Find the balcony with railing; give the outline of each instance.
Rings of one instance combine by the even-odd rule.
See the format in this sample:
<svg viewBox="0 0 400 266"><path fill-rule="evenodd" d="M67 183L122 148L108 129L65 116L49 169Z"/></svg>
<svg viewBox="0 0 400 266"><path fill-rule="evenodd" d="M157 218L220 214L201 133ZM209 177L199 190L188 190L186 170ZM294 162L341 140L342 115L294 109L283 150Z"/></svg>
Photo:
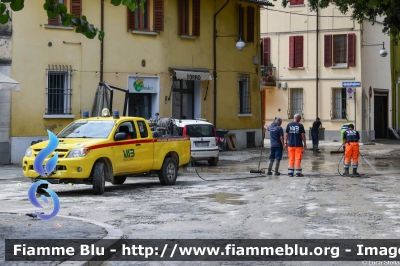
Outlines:
<svg viewBox="0 0 400 266"><path fill-rule="evenodd" d="M261 80L261 84L263 87L266 86L276 86L276 78L275 74L276 72L276 68L272 66L261 66L261 73L262 75Z"/></svg>

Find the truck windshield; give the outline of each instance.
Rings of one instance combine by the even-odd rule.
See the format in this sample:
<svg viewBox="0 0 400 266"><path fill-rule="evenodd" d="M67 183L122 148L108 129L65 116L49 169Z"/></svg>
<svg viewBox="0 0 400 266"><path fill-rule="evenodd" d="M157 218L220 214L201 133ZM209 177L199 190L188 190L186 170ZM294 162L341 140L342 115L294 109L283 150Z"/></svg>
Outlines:
<svg viewBox="0 0 400 266"><path fill-rule="evenodd" d="M98 138L107 139L115 123L114 121L80 121L82 120L73 122L69 125L56 136L59 138Z"/></svg>

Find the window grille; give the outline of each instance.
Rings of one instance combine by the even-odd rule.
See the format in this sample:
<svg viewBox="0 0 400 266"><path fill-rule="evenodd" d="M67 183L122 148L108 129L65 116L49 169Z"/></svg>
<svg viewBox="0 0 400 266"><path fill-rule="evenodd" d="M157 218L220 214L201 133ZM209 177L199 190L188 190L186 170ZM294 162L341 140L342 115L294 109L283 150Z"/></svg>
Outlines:
<svg viewBox="0 0 400 266"><path fill-rule="evenodd" d="M71 76L70 71L60 70L47 70L47 86L46 90L47 98L46 110L46 114L71 114L71 97L70 78Z"/></svg>
<svg viewBox="0 0 400 266"><path fill-rule="evenodd" d="M303 109L303 88L291 88L288 94L289 98L288 103L289 103L288 114L288 118L294 118L295 113L296 114L300 114L302 118L304 118Z"/></svg>
<svg viewBox="0 0 400 266"><path fill-rule="evenodd" d="M332 88L332 101L331 118L334 119L347 119L346 97L346 88L342 88L340 87L338 88Z"/></svg>
<svg viewBox="0 0 400 266"><path fill-rule="evenodd" d="M238 86L239 94L238 92L239 104L239 114L247 114L251 113L250 100L250 75L248 74L239 74L238 79Z"/></svg>

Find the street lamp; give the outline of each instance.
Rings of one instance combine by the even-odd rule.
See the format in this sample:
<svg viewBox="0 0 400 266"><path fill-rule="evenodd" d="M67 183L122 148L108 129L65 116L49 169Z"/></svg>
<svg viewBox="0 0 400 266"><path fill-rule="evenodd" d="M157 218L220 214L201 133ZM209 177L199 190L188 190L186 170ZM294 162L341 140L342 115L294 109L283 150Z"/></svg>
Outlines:
<svg viewBox="0 0 400 266"><path fill-rule="evenodd" d="M239 37L239 39L236 44L236 46L237 50L241 51L245 48L246 44L245 43L241 38L241 34L237 35L215 35L215 37Z"/></svg>
<svg viewBox="0 0 400 266"><path fill-rule="evenodd" d="M239 36L239 39L237 43L236 44L236 48L240 51L242 51L243 50L245 46L245 42L242 41L241 36Z"/></svg>
<svg viewBox="0 0 400 266"><path fill-rule="evenodd" d="M385 57L389 54L388 53L384 46L384 42L381 44L365 44L362 46L378 46L382 45L382 48L379 53L381 57Z"/></svg>

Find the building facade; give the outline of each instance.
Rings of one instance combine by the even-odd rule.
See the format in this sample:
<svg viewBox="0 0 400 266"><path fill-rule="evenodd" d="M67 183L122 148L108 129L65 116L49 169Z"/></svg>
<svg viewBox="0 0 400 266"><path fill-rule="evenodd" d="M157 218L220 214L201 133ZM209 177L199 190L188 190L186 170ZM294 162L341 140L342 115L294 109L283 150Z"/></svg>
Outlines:
<svg viewBox="0 0 400 266"><path fill-rule="evenodd" d="M302 117L302 122L307 130L311 127L317 116L321 118L324 130L324 140L340 140L340 130L343 123L353 123L361 135L361 142L367 142L376 138L388 138L388 129L391 125L391 95L390 62L389 57L381 57L379 52L385 42L387 51L390 55L390 38L382 33L383 24L378 21L373 25L367 21L360 24L350 19L349 15L342 15L333 2L328 7L312 13L304 0L292 0L285 9L279 5L262 9L261 14L262 63L264 71L263 76L273 75L275 79L263 81L264 118L267 124L273 121L274 117L281 117L287 123L293 120L294 114L299 113Z"/></svg>
<svg viewBox="0 0 400 266"><path fill-rule="evenodd" d="M11 129L11 97L14 92L9 88L3 84L1 84L0 93L0 164L9 164L11 155L11 137L10 133ZM7 22L9 23L0 26L0 73L6 75L4 76L10 77L11 73L12 41L11 43L12 29L11 22Z"/></svg>
<svg viewBox="0 0 400 266"><path fill-rule="evenodd" d="M400 139L400 112L399 108L400 98L399 92L400 80L400 45L398 44L396 45L392 40L391 45L391 61L392 69L391 67L392 91L392 116L391 118L393 122L391 127L393 128L391 133L394 138Z"/></svg>
<svg viewBox="0 0 400 266"><path fill-rule="evenodd" d="M14 42L12 72L14 78L20 82L21 90L18 97L12 97L11 150L11 162L19 163L32 140L47 139L46 129L57 133L70 122L81 117L83 109L91 110L99 80L118 87L129 89L128 115L154 118L156 112L162 117L187 118L204 118L215 124L216 128L235 133L239 148L261 143L260 81L260 4L268 4L268 1L252 0L241 1L159 0L146 0L143 13L139 10L131 12L124 6L117 7L101 1L62 0L70 12L78 16L85 15L89 21L98 27L104 23L105 38L102 44L98 39L91 40L80 34L76 34L73 28L62 26L59 18L48 19L41 2L27 1L24 10L13 13ZM125 96L116 92L114 96L113 108L122 111ZM236 43L242 39L246 45L241 52L236 47Z"/></svg>

